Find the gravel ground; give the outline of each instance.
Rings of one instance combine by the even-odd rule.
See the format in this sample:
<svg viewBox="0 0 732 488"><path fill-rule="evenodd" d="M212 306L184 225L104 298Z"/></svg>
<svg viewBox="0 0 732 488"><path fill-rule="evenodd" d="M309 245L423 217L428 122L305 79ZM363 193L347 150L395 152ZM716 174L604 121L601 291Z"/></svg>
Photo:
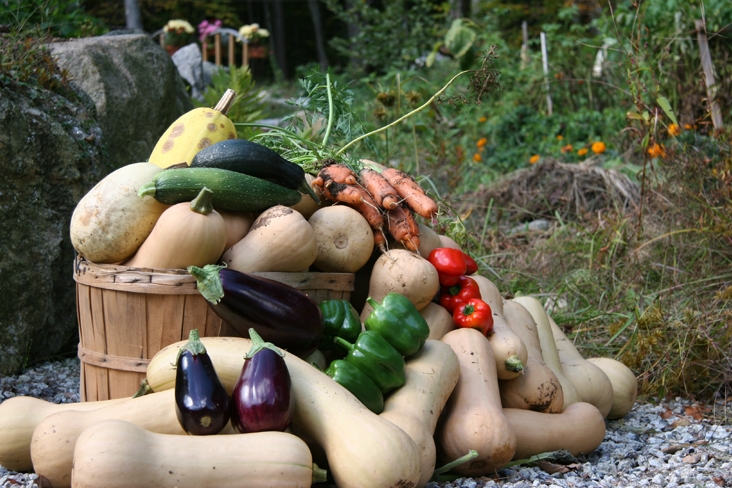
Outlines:
<svg viewBox="0 0 732 488"><path fill-rule="evenodd" d="M707 488L732 487L732 402L700 405L681 399L655 403L640 403L623 419L609 422L605 439L598 449L585 458L557 457L542 460L530 466L522 465L501 470L496 478L463 478L449 482L429 483L430 488L472 488L495 487L511 488L622 487ZM75 358L50 362L30 368L20 375L0 378L0 401L18 395L32 396L59 403L79 401L79 363ZM38 487L36 474L11 472L0 466L0 488Z"/></svg>

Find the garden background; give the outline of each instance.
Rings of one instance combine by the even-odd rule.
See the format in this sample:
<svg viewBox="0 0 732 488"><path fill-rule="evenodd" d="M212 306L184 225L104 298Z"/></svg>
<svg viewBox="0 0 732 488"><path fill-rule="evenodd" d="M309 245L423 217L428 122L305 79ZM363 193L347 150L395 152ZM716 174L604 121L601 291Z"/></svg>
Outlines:
<svg viewBox="0 0 732 488"><path fill-rule="evenodd" d="M204 103L212 106L228 86L240 93L239 103L229 114L245 137L264 139L261 120L275 120L310 140L338 146L372 130L385 128L357 145L358 156L398 166L412 174L446 206L435 227L463 244L506 297L533 292L549 303L554 317L586 356L610 356L624 361L638 376L643 393L650 396L678 395L704 400L729 398L732 393L732 131L728 128L732 88L732 11L725 0L643 0L453 1L406 0L351 2L334 0L210 2L141 0L136 2L22 0L1 6L2 41L27 48L1 50L0 76L55 89L55 79L42 44L50 38L87 37L129 27L130 5L139 8L138 26L151 35L173 20L184 20L194 28L204 21L235 29L256 24L270 34L262 39L270 54L242 68L238 53L232 66L215 76ZM332 107L336 122L326 134L326 124ZM200 42L199 32L189 32L187 42ZM417 112L397 124L392 123L419 107Z"/></svg>

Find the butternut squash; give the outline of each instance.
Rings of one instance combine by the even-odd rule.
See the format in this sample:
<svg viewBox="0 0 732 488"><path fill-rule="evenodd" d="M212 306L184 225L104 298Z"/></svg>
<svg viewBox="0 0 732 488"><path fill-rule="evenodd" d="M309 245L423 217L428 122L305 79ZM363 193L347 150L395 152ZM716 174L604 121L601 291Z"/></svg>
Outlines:
<svg viewBox="0 0 732 488"><path fill-rule="evenodd" d="M516 448L514 459L525 459L541 453L567 449L572 455L587 454L595 450L603 441L607 429L602 415L597 408L590 404L582 402L578 402L571 405L561 413L549 414L520 409L504 408L503 412L514 432L516 437Z"/></svg>
<svg viewBox="0 0 732 488"><path fill-rule="evenodd" d="M246 235L253 224L254 218L253 214L249 212L236 212L224 210L217 210L222 217L223 217L226 224L227 234L225 249L229 249Z"/></svg>
<svg viewBox="0 0 732 488"><path fill-rule="evenodd" d="M192 436L154 433L123 420L103 420L85 429L78 438L74 450L74 463L71 478L73 488L126 488L133 486L140 488L197 488L207 486L240 486L268 488L283 487L310 487L313 482L312 456L306 443L294 435L283 432L263 432L222 436Z"/></svg>
<svg viewBox="0 0 732 488"><path fill-rule="evenodd" d="M555 344L554 337L548 316L542 305L536 298L528 296L521 296L513 299L513 301L521 304L528 310L534 320L540 344L543 360L556 376L561 384L564 396L563 411L569 405L583 400L581 395L577 387L566 375Z"/></svg>
<svg viewBox="0 0 732 488"><path fill-rule="evenodd" d="M417 485L421 476L421 459L419 449L411 438L401 429L370 411L350 392L323 373L292 354L285 353L285 360L291 376L295 406L291 423L320 445L326 454L330 471L338 488L357 487L412 487ZM227 390L231 391L240 373L244 361L242 351L248 351L251 343L248 339L231 337L205 337L200 339L211 357L216 371ZM170 366L185 341L180 341L164 348L152 358L147 371L148 382L154 391L174 388L175 375Z"/></svg>
<svg viewBox="0 0 732 488"><path fill-rule="evenodd" d="M430 329L430 333L427 339L432 339L439 340L448 332L455 329L455 325L451 314L442 306L434 302L429 302L420 312L420 313L427 323Z"/></svg>
<svg viewBox="0 0 732 488"><path fill-rule="evenodd" d="M4 400L0 405L0 436L2 440L0 444L0 465L8 469L18 472L27 472L33 469L30 446L34 430L43 419L55 413L70 410L78 410L83 411L97 409L127 400L123 398L94 402L82 402L57 404L32 397L24 396L18 396Z"/></svg>
<svg viewBox="0 0 732 488"><path fill-rule="evenodd" d="M582 401L593 404L602 414L606 418L613 404L613 386L610 380L603 370L596 365L585 360L572 343L551 317L547 315L563 370L568 379L574 385Z"/></svg>
<svg viewBox="0 0 732 488"><path fill-rule="evenodd" d="M446 247L450 248L461 249L460 245L455 241L451 238L445 235L439 235L439 238L441 242L441 247Z"/></svg>
<svg viewBox="0 0 732 488"><path fill-rule="evenodd" d="M153 432L172 434L187 435L180 425L175 412L174 390L147 395L87 411L70 410L58 412L48 416L37 425L31 441L31 457L34 470L39 476L43 485L57 488L71 486L71 474L75 443L82 431L96 422L109 419L125 420ZM233 432L229 424L224 432Z"/></svg>
<svg viewBox="0 0 732 488"><path fill-rule="evenodd" d="M503 299L501 294L496 285L489 279L481 275L474 274L470 276L476 281L480 289L482 299L491 306L492 310L502 315L503 313Z"/></svg>
<svg viewBox="0 0 732 488"><path fill-rule="evenodd" d="M313 264L322 271L329 272L354 273L366 264L371 256L374 249L374 236L370 225L360 212L346 205L332 205L318 210L312 214L308 221L313 229L317 245L317 255Z"/></svg>
<svg viewBox="0 0 732 488"><path fill-rule="evenodd" d="M457 357L460 368L459 380L443 411L435 438L441 459L446 462L452 461L466 454L472 449L478 452L479 456L452 469L464 476L478 476L492 474L509 462L514 455L516 447L516 439L511 426L503 414L497 380L495 362L492 349L485 337L475 329L462 328L449 332L441 340L451 346Z"/></svg>
<svg viewBox="0 0 732 488"><path fill-rule="evenodd" d="M493 350L496 361L497 375L498 379L503 380L508 380L513 379L522 374L529 355L528 350L522 339L511 329L502 314L494 311L493 315L494 323L492 333L487 336L489 343Z"/></svg>
<svg viewBox="0 0 732 488"><path fill-rule="evenodd" d="M427 306L439 291L440 287L437 272L431 263L413 252L401 249L394 249L378 257L372 269L369 284L369 296L379 303L390 292L395 292L405 296L420 310ZM361 312L361 319L363 323L373 309L367 302Z"/></svg>
<svg viewBox="0 0 732 488"><path fill-rule="evenodd" d="M557 413L562 411L564 403L564 393L557 377L545 363L542 354L536 325L530 313L518 302L510 300L504 302L504 316L509 326L523 341L528 351L528 358L524 366L523 374L513 379L507 380L499 380L499 386L502 404L506 408L517 408L549 413Z"/></svg>
<svg viewBox="0 0 732 488"><path fill-rule="evenodd" d="M438 340L427 340L421 350L406 362L406 383L389 395L384 404L384 409L380 416L398 426L408 434L420 449L421 457L421 475L418 486L425 486L429 481L435 469L436 457L436 448L434 436L436 426L439 416L459 379L460 369L457 357L450 346Z"/></svg>
<svg viewBox="0 0 732 488"><path fill-rule="evenodd" d="M246 236L229 249L222 255L221 260L231 268L241 272L298 272L307 271L317 258L317 244L314 230L300 213L286 206L278 205L265 210L257 217Z"/></svg>
<svg viewBox="0 0 732 488"><path fill-rule="evenodd" d="M638 393L638 385L636 377L630 368L621 362L611 358L599 358L587 358L588 362L598 367L606 374L612 385L613 393L613 398L612 405L607 415L608 419L621 419L631 411L635 403Z"/></svg>
<svg viewBox="0 0 732 488"><path fill-rule="evenodd" d="M154 164L141 162L128 165L118 169L106 176L99 182L78 202L71 217L70 226L71 243L79 255L94 263L117 263L132 257L152 231L159 217L169 207L150 197L139 197L137 193L140 187L150 181L162 169Z"/></svg>
<svg viewBox="0 0 732 488"><path fill-rule="evenodd" d="M418 248L419 255L426 259L427 259L432 250L439 247L442 247L442 242L440 239L438 234L430 227L420 222L418 225L420 233L420 242Z"/></svg>
<svg viewBox="0 0 732 488"><path fill-rule="evenodd" d="M190 266L202 267L217 262L224 251L227 239L227 229L225 220L218 212L214 210L211 203L212 191L204 187L194 201L175 204L163 212L149 236L131 259L125 263L125 266L143 268L161 268L184 269Z"/></svg>

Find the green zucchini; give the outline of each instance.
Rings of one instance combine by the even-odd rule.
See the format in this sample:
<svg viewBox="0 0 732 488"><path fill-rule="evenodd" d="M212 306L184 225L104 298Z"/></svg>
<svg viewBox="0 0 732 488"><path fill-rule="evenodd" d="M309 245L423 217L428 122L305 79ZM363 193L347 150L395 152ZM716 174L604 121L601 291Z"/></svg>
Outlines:
<svg viewBox="0 0 732 488"><path fill-rule="evenodd" d="M212 203L215 209L243 212L261 212L276 205L290 206L299 202L302 196L299 192L260 178L224 169L183 167L185 168L171 168L158 172L153 178L151 182L144 185L138 191L139 197L152 196L159 202L170 205L194 200L203 187L207 187L213 192Z"/></svg>
<svg viewBox="0 0 732 488"><path fill-rule="evenodd" d="M258 143L243 139L230 139L213 144L196 153L190 165L192 167L216 168L229 170L272 181L288 188L310 195L316 202L320 201L317 196L306 180L304 170L300 166L285 159L275 151Z"/></svg>

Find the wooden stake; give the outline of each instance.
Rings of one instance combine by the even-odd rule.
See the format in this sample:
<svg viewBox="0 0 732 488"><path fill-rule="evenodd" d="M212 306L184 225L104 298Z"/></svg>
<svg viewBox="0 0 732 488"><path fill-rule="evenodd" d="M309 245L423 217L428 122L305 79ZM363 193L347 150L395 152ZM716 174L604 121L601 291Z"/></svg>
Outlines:
<svg viewBox="0 0 732 488"><path fill-rule="evenodd" d="M723 128L723 120L720 106L716 99L717 89L714 70L708 45L705 25L703 20L696 20L695 25L697 32L697 38L700 52L702 67L704 72L707 91L707 96L713 124L715 130L719 130Z"/></svg>
<svg viewBox="0 0 732 488"><path fill-rule="evenodd" d="M528 31L527 22L523 20L522 25L522 32L523 40L521 48L521 69L525 69L529 62L528 45L529 40L528 39Z"/></svg>
<svg viewBox="0 0 732 488"><path fill-rule="evenodd" d="M540 37L541 41L542 61L545 80L545 85L547 100L547 107L548 115L551 116L553 112L552 99L550 93L550 88L548 74L549 74L546 35L544 32L541 32Z"/></svg>

